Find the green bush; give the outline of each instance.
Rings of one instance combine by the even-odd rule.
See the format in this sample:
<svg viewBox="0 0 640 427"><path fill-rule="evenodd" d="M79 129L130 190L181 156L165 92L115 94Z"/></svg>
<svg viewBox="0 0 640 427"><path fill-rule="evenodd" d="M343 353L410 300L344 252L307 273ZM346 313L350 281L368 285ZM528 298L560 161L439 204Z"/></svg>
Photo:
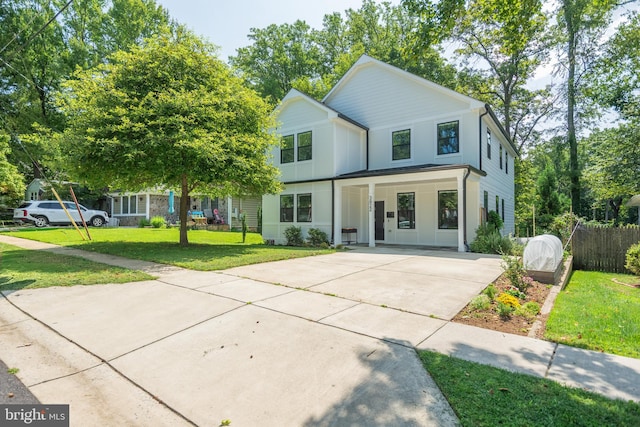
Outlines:
<svg viewBox="0 0 640 427"><path fill-rule="evenodd" d="M536 315L540 313L540 306L536 301L531 301L524 304L520 307L516 309L514 313L515 315L523 317L527 319L533 319Z"/></svg>
<svg viewBox="0 0 640 427"><path fill-rule="evenodd" d="M504 319L508 319L516 309L511 305L500 302L499 301L496 309L499 316Z"/></svg>
<svg viewBox="0 0 640 427"><path fill-rule="evenodd" d="M307 241L311 246L322 246L323 243L327 245L329 244L329 239L327 233L319 229L315 228L311 228L308 232L308 236Z"/></svg>
<svg viewBox="0 0 640 427"><path fill-rule="evenodd" d="M626 255L626 260L625 267L631 272L637 276L640 276L640 243L636 243L638 244L633 245L627 250Z"/></svg>
<svg viewBox="0 0 640 427"><path fill-rule="evenodd" d="M490 307L491 303L490 297L487 295L483 293L483 294L478 295L472 299L470 303L470 307L475 310L486 310Z"/></svg>
<svg viewBox="0 0 640 427"><path fill-rule="evenodd" d="M492 284L491 284L482 292L486 295L487 295L491 302L492 301L495 299L495 298L498 292L498 289Z"/></svg>
<svg viewBox="0 0 640 427"><path fill-rule="evenodd" d="M151 224L151 223L148 219L144 218L141 218L138 223L138 227L140 228L144 228L144 227L152 225Z"/></svg>
<svg viewBox="0 0 640 427"><path fill-rule="evenodd" d="M494 225L489 222L480 226L476 231L476 238L470 245L471 252L493 254L506 254L511 252L513 244L510 238L505 236L502 236L498 230Z"/></svg>
<svg viewBox="0 0 640 427"><path fill-rule="evenodd" d="M290 226L284 232L286 240L286 246L304 246L304 241L302 236L302 232L300 227Z"/></svg>
<svg viewBox="0 0 640 427"><path fill-rule="evenodd" d="M503 255L502 260L502 267L507 278L510 282L512 286L516 287L520 292L525 293L530 285L532 284L531 280L525 280L526 271L524 268L522 258L515 256Z"/></svg>
<svg viewBox="0 0 640 427"><path fill-rule="evenodd" d="M156 228L162 228L166 227L166 221L164 217L160 216L156 216L152 217L150 222L153 227Z"/></svg>
<svg viewBox="0 0 640 427"><path fill-rule="evenodd" d="M489 211L487 217L487 225L497 231L501 230L503 226L503 221L500 216L496 211Z"/></svg>

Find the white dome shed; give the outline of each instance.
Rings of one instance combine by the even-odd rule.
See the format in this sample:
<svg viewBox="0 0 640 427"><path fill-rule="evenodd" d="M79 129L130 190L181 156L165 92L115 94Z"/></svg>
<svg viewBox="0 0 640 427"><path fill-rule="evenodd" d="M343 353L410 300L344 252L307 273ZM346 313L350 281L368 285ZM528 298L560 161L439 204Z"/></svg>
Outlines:
<svg viewBox="0 0 640 427"><path fill-rule="evenodd" d="M523 257L523 263L524 267L535 280L545 283L556 283L562 268L563 251L562 244L559 238L553 235L545 234L533 238L529 240L524 250Z"/></svg>

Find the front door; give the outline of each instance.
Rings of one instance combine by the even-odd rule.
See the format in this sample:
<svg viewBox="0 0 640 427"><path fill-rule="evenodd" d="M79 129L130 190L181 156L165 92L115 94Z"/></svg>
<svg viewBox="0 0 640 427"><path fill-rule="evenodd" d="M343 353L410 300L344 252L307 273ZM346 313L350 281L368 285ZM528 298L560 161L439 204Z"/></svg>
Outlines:
<svg viewBox="0 0 640 427"><path fill-rule="evenodd" d="M384 201L375 201L375 240L383 241L385 238L385 222L384 214L385 216L384 207Z"/></svg>

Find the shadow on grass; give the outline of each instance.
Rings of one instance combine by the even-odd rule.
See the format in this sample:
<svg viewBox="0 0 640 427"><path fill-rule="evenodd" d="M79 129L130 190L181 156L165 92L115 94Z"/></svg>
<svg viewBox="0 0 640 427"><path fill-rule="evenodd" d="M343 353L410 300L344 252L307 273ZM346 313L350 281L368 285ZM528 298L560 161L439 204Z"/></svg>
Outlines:
<svg viewBox="0 0 640 427"><path fill-rule="evenodd" d="M117 256L178 266L186 268L206 271L224 269L244 265L310 256L329 252L331 251L308 247L269 246L260 244L252 245L222 244L217 245L192 243L185 247L181 246L177 243L155 242L92 242L88 244L73 245L72 248Z"/></svg>
<svg viewBox="0 0 640 427"><path fill-rule="evenodd" d="M553 360L548 378L542 378L537 372L524 368L526 374L513 372L522 370L519 362L505 354L497 354L462 342L452 347L451 356L424 351L418 352L425 366L452 405L463 425L492 425L507 421L515 425L531 425L548 426L563 425L582 426L609 425L640 426L640 362L633 369L624 359L605 354L560 347ZM535 364L549 362L528 348L517 348L516 352L524 359ZM489 360L492 366L485 365ZM611 399L603 395L617 398Z"/></svg>
<svg viewBox="0 0 640 427"><path fill-rule="evenodd" d="M373 351L369 349L359 354L360 363L368 372L367 377L321 415L310 417L302 426L369 426L374 427L399 426L446 426L457 425L456 417L440 391L421 365L419 360L409 342L401 341L402 345L380 340L381 348Z"/></svg>
<svg viewBox="0 0 640 427"><path fill-rule="evenodd" d="M0 291L11 290L20 290L25 288L35 283L36 281L32 279L18 280L14 280L13 276L0 276Z"/></svg>

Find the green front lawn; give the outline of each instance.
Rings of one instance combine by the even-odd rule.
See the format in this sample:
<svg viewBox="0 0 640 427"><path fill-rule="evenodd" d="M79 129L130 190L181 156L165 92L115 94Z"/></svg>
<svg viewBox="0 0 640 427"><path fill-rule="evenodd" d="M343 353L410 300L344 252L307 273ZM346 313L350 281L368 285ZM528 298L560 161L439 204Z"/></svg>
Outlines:
<svg viewBox="0 0 640 427"><path fill-rule="evenodd" d="M615 283L612 279L626 283L637 283L640 279L629 275L582 271L575 271L568 285L558 296L546 324L545 338L552 341L577 347L636 358L640 358L640 288L635 288Z"/></svg>
<svg viewBox="0 0 640 427"><path fill-rule="evenodd" d="M263 238L257 233L248 233L244 245L241 232L232 232L193 230L188 231L189 247L179 246L179 230L175 228L169 229L123 228L90 228L92 241L84 241L74 228L59 228L41 230L27 229L5 234L18 237L77 248L84 250L173 265L189 269L206 271L225 269L238 266L330 253L335 250L303 247L269 246L263 244Z"/></svg>
<svg viewBox="0 0 640 427"><path fill-rule="evenodd" d="M422 350L419 355L425 367L449 402L463 426L594 426L640 426L640 407L637 403L611 399L579 389L567 387L546 379L511 372Z"/></svg>
<svg viewBox="0 0 640 427"><path fill-rule="evenodd" d="M46 251L27 250L10 245L0 243L0 290L13 290L59 286L88 285L110 283L122 283L153 279L153 276L140 272L93 262L75 257L54 254Z"/></svg>

